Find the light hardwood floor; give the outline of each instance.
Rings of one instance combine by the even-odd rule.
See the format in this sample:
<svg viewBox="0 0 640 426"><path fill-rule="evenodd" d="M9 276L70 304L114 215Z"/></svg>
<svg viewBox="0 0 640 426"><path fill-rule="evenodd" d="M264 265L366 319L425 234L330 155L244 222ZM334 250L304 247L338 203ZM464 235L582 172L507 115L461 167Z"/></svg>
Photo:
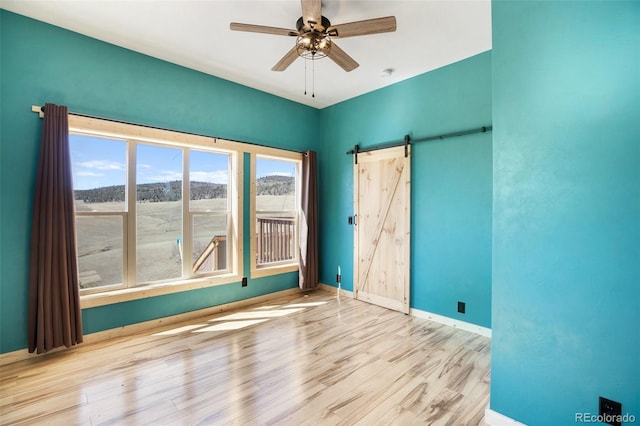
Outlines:
<svg viewBox="0 0 640 426"><path fill-rule="evenodd" d="M278 299L271 303L162 328L134 336L85 345L4 366L1 373L0 413L2 424L83 424L88 425L129 424L340 425L483 425L484 412L489 400L490 361L490 339L471 333L343 297L338 303L334 293L317 290L308 294Z"/></svg>

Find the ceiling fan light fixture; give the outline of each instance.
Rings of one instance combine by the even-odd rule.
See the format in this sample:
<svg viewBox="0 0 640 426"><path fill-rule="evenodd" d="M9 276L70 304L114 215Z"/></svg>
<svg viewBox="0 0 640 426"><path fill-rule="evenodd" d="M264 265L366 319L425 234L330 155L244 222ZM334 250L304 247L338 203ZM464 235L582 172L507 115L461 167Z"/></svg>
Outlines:
<svg viewBox="0 0 640 426"><path fill-rule="evenodd" d="M332 43L330 37L326 34L315 32L310 32L298 36L296 43L297 53L301 58L314 60L323 58L327 56L331 48Z"/></svg>

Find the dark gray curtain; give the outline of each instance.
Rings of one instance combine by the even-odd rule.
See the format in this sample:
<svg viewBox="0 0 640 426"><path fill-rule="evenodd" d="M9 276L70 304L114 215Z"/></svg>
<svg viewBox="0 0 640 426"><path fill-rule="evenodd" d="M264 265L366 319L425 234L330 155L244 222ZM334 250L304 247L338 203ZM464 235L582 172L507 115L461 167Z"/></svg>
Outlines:
<svg viewBox="0 0 640 426"><path fill-rule="evenodd" d="M34 201L30 255L28 330L28 351L42 353L62 345L69 347L82 341L82 328L79 296L74 213L74 199L69 144L68 115L67 107L46 103L44 110L44 118Z"/></svg>
<svg viewBox="0 0 640 426"><path fill-rule="evenodd" d="M303 155L302 168L302 179L301 186L302 190L301 199L301 207L302 213L300 231L299 282L299 287L304 290L318 287L318 204L317 175L317 154L313 151L308 151Z"/></svg>

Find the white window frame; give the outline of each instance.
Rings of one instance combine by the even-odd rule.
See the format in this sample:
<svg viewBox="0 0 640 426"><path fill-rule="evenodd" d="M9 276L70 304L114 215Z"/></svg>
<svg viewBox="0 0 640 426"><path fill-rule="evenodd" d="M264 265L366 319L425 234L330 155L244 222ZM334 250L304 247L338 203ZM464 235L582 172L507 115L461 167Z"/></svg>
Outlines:
<svg viewBox="0 0 640 426"><path fill-rule="evenodd" d="M127 174L127 191L135 191L136 169L129 164L135 164L136 144L149 144L184 149L183 154L183 175L189 175L189 149L228 154L230 159L228 190L228 215L230 223L227 239L228 249L227 270L204 275L191 273L191 262L183 262L183 278L151 283L135 286L136 196L126 197L126 211L111 213L99 212L75 213L83 216L120 215L124 222L123 236L124 240L123 249L125 282L121 285L81 290L81 308L86 308L195 289L241 281L243 270L242 249L243 175L241 163L244 144L213 138L98 119L70 114L69 119L69 133L128 141ZM183 239L189 243L183 243L183 259L190 259L191 247L191 233L193 212L189 209L189 179L183 179L183 217Z"/></svg>
<svg viewBox="0 0 640 426"><path fill-rule="evenodd" d="M251 176L250 197L251 195L250 227L250 253L251 277L256 278L296 271L299 269L299 248L300 212L301 181L302 153L267 148L263 148L251 156L251 165L250 170ZM273 263L262 265L258 265L256 259L257 245L257 237L256 226L257 220L256 201L257 191L256 184L257 180L256 165L257 157L270 159L294 162L296 165L296 190L296 199L295 204L297 208L295 212L295 226L294 249L295 255L293 259L281 262Z"/></svg>

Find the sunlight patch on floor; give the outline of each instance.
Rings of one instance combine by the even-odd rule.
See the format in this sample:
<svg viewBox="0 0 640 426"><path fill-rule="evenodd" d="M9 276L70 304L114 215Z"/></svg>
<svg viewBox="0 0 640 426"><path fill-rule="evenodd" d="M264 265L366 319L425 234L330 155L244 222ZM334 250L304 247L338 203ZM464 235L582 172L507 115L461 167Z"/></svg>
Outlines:
<svg viewBox="0 0 640 426"><path fill-rule="evenodd" d="M270 305L234 313L209 319L208 323L185 325L153 334L153 336L165 336L176 335L182 333L192 333L215 332L236 330L262 323L271 319L282 317L295 313L303 311L310 308L327 304L327 301L318 301L314 302L306 302L281 305Z"/></svg>
<svg viewBox="0 0 640 426"><path fill-rule="evenodd" d="M153 334L155 336L173 335L178 334L196 329L207 326L207 324L195 324L191 325L188 325L176 328Z"/></svg>
<svg viewBox="0 0 640 426"><path fill-rule="evenodd" d="M296 308L292 309L281 309L266 311L255 311L239 312L225 316L209 320L209 322L243 320L259 318L275 318L280 317L304 310L303 308Z"/></svg>
<svg viewBox="0 0 640 426"><path fill-rule="evenodd" d="M288 305L284 308L300 307L304 307L319 306L329 303L326 301L320 301L316 302L296 303L294 304Z"/></svg>
<svg viewBox="0 0 640 426"><path fill-rule="evenodd" d="M260 311L276 309L281 307L283 305L267 305L269 306L264 306L253 309L256 311Z"/></svg>
<svg viewBox="0 0 640 426"><path fill-rule="evenodd" d="M192 331L196 333L204 332L221 331L236 330L240 329L261 323L269 320L265 318L263 319L245 320L237 321L233 321L225 322L202 328Z"/></svg>

